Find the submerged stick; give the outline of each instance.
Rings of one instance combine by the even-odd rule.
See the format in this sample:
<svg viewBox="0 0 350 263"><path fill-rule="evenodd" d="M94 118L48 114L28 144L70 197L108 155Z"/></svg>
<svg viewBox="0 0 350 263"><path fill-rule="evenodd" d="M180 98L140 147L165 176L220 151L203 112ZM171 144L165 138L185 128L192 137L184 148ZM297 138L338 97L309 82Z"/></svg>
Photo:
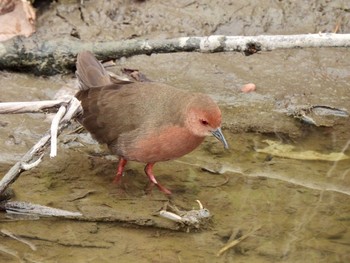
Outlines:
<svg viewBox="0 0 350 263"><path fill-rule="evenodd" d="M16 240L27 245L28 246L34 251L38 250L37 249L35 245L31 242L23 238L17 236L9 231L5 229L1 229L0 232L6 236L7 236Z"/></svg>
<svg viewBox="0 0 350 263"><path fill-rule="evenodd" d="M17 258L19 262L22 262L22 259L19 257L18 252L13 249L8 247L1 244L0 245L0 252L2 252L6 254L10 255L16 258L16 260Z"/></svg>
<svg viewBox="0 0 350 263"><path fill-rule="evenodd" d="M217 254L217 256L221 256L224 252L231 248L232 248L253 234L262 227L260 226L259 226L248 233L242 236L237 239L233 240L227 244L221 249L219 251Z"/></svg>
<svg viewBox="0 0 350 263"><path fill-rule="evenodd" d="M181 231L187 231L191 229L199 230L195 226L179 224L175 222L164 220L160 217L154 216L147 216L139 217L132 211L126 214L109 208L102 209L99 207L85 212L83 208L83 213L64 210L27 202L17 201L8 201L6 202L0 203L0 210L5 210L8 214L23 215L30 215L42 217L54 217L62 219L86 222L97 222L116 223L120 223L137 226L148 227Z"/></svg>

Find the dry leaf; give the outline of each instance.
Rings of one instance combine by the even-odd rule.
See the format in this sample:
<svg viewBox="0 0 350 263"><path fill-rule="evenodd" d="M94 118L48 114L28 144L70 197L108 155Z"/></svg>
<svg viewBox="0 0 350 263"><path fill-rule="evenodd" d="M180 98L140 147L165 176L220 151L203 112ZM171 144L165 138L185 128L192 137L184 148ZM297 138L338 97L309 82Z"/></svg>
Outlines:
<svg viewBox="0 0 350 263"><path fill-rule="evenodd" d="M35 28L34 24L36 18L34 9L28 1L22 0L6 0L0 2L0 41L5 41L11 38L19 35L23 35L27 37L35 32Z"/></svg>

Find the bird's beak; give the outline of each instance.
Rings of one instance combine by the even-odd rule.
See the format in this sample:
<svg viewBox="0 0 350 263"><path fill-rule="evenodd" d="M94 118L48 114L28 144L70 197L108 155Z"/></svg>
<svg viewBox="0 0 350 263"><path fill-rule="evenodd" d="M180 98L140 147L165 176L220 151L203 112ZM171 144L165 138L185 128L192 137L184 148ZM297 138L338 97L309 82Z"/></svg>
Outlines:
<svg viewBox="0 0 350 263"><path fill-rule="evenodd" d="M219 140L223 143L225 149L228 149L229 147L227 142L221 130L221 128L217 128L216 130L212 131L212 134Z"/></svg>

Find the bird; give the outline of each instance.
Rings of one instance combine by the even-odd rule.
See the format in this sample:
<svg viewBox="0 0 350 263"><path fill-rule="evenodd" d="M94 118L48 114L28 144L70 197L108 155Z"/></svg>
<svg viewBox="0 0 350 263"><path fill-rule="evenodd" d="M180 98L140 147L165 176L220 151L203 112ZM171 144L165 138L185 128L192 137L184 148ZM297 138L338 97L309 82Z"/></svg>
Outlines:
<svg viewBox="0 0 350 263"><path fill-rule="evenodd" d="M144 170L149 179L151 186L156 185L165 195L170 195L171 191L159 183L156 179L153 171L154 163L176 159L192 151L200 145L206 136L213 135L228 149L228 144L221 130L222 114L217 104L207 94L189 92L163 83L148 81L144 82L128 81L117 81L109 75L102 65L90 51L81 51L77 57L76 68L79 90L75 96L81 103L83 111L78 120L87 131L101 144L106 144L111 153L120 157L114 182L119 183L123 175L124 169L128 161L134 161L146 164Z"/></svg>

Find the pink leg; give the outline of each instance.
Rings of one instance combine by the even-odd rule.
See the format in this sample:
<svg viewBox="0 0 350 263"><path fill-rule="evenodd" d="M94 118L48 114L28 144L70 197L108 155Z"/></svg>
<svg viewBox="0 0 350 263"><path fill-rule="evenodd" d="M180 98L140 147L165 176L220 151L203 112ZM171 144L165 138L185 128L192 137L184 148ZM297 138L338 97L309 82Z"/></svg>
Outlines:
<svg viewBox="0 0 350 263"><path fill-rule="evenodd" d="M171 191L161 185L157 182L153 173L153 167L155 163L148 163L145 168L145 172L149 179L151 183L156 185L159 189L161 191L166 194L170 195L171 193Z"/></svg>
<svg viewBox="0 0 350 263"><path fill-rule="evenodd" d="M123 174L124 168L127 163L127 160L122 157L121 156L118 164L117 171L117 172L115 177L113 181L113 183L119 183Z"/></svg>

